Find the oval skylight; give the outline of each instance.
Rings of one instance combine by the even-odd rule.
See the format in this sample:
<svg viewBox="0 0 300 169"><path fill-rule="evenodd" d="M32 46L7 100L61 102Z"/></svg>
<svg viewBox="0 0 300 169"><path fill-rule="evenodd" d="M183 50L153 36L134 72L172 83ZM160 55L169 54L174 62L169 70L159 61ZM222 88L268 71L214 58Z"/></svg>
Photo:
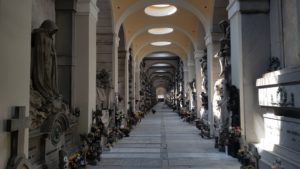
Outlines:
<svg viewBox="0 0 300 169"><path fill-rule="evenodd" d="M177 10L178 9L174 6L169 4L155 4L157 5L153 5L146 7L144 11L147 15L157 17L168 16L174 14Z"/></svg>
<svg viewBox="0 0 300 169"><path fill-rule="evenodd" d="M159 73L166 73L168 71L164 70L157 70L154 72Z"/></svg>
<svg viewBox="0 0 300 169"><path fill-rule="evenodd" d="M169 34L169 33L173 32L174 29L173 28L169 28L165 27L167 28L153 28L148 30L148 33L152 34L157 35Z"/></svg>
<svg viewBox="0 0 300 169"><path fill-rule="evenodd" d="M156 67L161 67L172 66L170 64L164 63L158 63L151 66Z"/></svg>
<svg viewBox="0 0 300 169"><path fill-rule="evenodd" d="M152 42L151 45L156 46L166 46L171 44L171 42L165 41L160 41L156 42Z"/></svg>

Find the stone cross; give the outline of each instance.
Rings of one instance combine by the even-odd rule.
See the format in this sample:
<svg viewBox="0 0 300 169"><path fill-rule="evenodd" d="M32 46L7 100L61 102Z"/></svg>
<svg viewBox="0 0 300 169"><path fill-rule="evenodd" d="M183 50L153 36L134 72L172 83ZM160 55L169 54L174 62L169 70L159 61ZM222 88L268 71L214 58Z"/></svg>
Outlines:
<svg viewBox="0 0 300 169"><path fill-rule="evenodd" d="M26 129L28 129L30 124L29 123L29 117L25 117L25 110L26 110L25 106L21 106L19 107L15 107L14 112L12 119L7 120L7 131L11 133L11 155L7 168L12 168L12 169L16 168L29 169L31 168L29 163L25 158L26 147L25 145L27 141L28 143L28 137L26 141Z"/></svg>

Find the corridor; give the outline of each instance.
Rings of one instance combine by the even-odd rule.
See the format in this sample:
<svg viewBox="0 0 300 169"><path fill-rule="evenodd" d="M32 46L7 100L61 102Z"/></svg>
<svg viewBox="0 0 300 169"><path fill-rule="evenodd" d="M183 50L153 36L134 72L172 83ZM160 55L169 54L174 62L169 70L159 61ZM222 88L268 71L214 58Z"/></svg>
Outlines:
<svg viewBox="0 0 300 169"><path fill-rule="evenodd" d="M199 130L195 127L181 120L178 115L169 108L163 103L159 103L153 108L158 111L154 115L149 113L135 129L130 133L130 137L125 138L116 143L111 151L102 153L102 160L99 164L99 166L90 166L89 169L96 169L100 168L109 169L186 169L190 168L195 169L239 169L240 165L237 160L217 151L214 147L213 140L202 139L198 134Z"/></svg>

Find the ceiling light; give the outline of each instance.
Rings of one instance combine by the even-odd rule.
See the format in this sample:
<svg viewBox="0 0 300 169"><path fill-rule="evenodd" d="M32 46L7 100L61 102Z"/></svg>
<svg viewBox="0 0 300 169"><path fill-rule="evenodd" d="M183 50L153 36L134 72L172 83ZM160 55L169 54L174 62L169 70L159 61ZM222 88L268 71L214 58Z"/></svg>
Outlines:
<svg viewBox="0 0 300 169"><path fill-rule="evenodd" d="M165 41L159 41L155 42L152 42L151 45L156 46L166 46L171 44L171 42Z"/></svg>
<svg viewBox="0 0 300 169"><path fill-rule="evenodd" d="M171 66L170 64L164 63L158 63L151 66L157 67L160 67Z"/></svg>
<svg viewBox="0 0 300 169"><path fill-rule="evenodd" d="M163 70L158 70L154 72L159 73L164 73L168 71Z"/></svg>
<svg viewBox="0 0 300 169"><path fill-rule="evenodd" d="M177 8L175 6L167 4L155 4L157 5L153 5L146 7L144 11L147 15L157 17L168 16L174 14L177 10Z"/></svg>
<svg viewBox="0 0 300 169"><path fill-rule="evenodd" d="M165 8L171 6L168 4L158 4L156 5L151 5L154 7L161 8Z"/></svg>
<svg viewBox="0 0 300 169"><path fill-rule="evenodd" d="M149 29L148 32L148 33L152 34L157 35L169 34L169 33L173 32L174 29L172 28L151 28L153 29Z"/></svg>

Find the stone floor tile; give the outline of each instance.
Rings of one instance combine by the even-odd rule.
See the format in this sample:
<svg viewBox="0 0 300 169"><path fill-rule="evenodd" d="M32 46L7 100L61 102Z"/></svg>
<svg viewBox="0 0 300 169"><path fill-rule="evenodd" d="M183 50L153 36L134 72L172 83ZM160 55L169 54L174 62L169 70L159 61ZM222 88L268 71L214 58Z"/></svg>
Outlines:
<svg viewBox="0 0 300 169"><path fill-rule="evenodd" d="M199 135L198 129L190 124L185 122L174 112L161 102L153 108L158 112L154 114L149 114L134 128L129 137L124 138L116 143L114 147L109 151L103 152L101 162L96 166L88 166L88 169L239 169L240 165L237 160L220 152L214 148L214 140L202 139Z"/></svg>

